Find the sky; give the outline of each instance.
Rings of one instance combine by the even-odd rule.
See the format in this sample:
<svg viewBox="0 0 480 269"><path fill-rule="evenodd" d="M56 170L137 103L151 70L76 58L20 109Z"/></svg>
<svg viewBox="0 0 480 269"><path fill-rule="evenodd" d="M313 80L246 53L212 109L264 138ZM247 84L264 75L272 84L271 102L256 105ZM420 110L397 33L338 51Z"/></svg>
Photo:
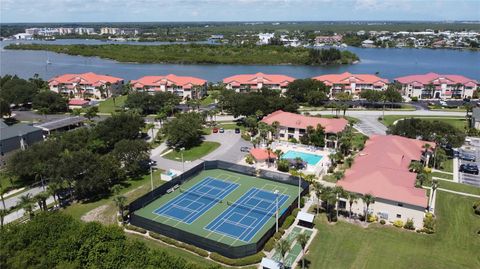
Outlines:
<svg viewBox="0 0 480 269"><path fill-rule="evenodd" d="M334 21L339 20L343 21L402 20L446 21L457 20L480 21L480 0L0 0L0 22L104 22L187 21Z"/></svg>

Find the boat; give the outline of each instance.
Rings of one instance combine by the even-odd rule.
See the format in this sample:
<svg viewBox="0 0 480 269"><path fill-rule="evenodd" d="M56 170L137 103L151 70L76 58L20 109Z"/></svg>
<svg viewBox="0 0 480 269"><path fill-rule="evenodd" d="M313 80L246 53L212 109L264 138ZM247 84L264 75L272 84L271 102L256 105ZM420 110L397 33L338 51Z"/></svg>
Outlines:
<svg viewBox="0 0 480 269"><path fill-rule="evenodd" d="M46 61L47 66L48 65L52 64L52 63L48 58Z"/></svg>

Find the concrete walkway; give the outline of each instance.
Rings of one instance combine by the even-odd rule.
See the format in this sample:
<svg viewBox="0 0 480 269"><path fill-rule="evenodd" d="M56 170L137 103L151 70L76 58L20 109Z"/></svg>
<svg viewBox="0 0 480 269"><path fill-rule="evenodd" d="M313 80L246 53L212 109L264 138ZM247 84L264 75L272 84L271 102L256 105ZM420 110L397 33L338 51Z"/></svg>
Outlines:
<svg viewBox="0 0 480 269"><path fill-rule="evenodd" d="M462 192L455 191L442 188L437 188L437 190L439 190L455 194L471 197L478 198L480 198L480 195L471 194Z"/></svg>
<svg viewBox="0 0 480 269"><path fill-rule="evenodd" d="M4 220L4 224L7 224L21 218L25 215L25 211L24 209L20 209L18 210L13 212L6 216L5 216ZM54 203L54 199L53 196L50 196L46 201L47 205ZM34 211L39 210L39 208L37 204L35 203L34 207Z"/></svg>

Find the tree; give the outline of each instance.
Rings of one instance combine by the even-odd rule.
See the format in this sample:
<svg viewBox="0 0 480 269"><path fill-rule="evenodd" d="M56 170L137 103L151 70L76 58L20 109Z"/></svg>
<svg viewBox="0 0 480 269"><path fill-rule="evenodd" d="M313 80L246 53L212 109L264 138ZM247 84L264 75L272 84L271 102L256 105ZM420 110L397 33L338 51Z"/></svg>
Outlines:
<svg viewBox="0 0 480 269"><path fill-rule="evenodd" d="M61 188L61 185L57 182L50 182L48 186L47 187L47 191L48 195L51 195L54 199L54 206L56 206L59 204L59 200L57 200L58 192Z"/></svg>
<svg viewBox="0 0 480 269"><path fill-rule="evenodd" d="M31 220L32 219L34 214L33 212L34 208L33 204L33 200L30 193L28 193L19 197L18 205L23 209L24 209L26 215L28 212L28 214Z"/></svg>
<svg viewBox="0 0 480 269"><path fill-rule="evenodd" d="M118 195L114 197L113 200L118 209L118 213L122 218L123 220L124 214L124 209L127 199L125 196L122 195Z"/></svg>
<svg viewBox="0 0 480 269"><path fill-rule="evenodd" d="M273 130L273 135L274 139L278 139L278 135L280 124L278 121L273 121L271 125L271 126Z"/></svg>
<svg viewBox="0 0 480 269"><path fill-rule="evenodd" d="M365 222L367 221L369 212L369 206L374 203L375 203L375 197L370 194L366 194L362 196L362 199L363 201L366 205L365 218Z"/></svg>
<svg viewBox="0 0 480 269"><path fill-rule="evenodd" d="M35 84L23 79L19 78L16 76L12 76L6 75L8 76L0 77L0 89L1 87L0 95L0 99L4 100L8 104L22 105L31 102L36 94L39 92L39 88Z"/></svg>
<svg viewBox="0 0 480 269"><path fill-rule="evenodd" d="M46 199L47 200L49 196L47 192L41 192L37 194L33 197L33 199L36 203L37 201L38 207L39 205L40 210L45 211L47 211L48 207L47 209Z"/></svg>
<svg viewBox="0 0 480 269"><path fill-rule="evenodd" d="M201 140L203 133L203 117L197 113L191 112L177 115L177 117L170 121L165 123L162 131L166 138L166 142L169 147L176 149L184 148L188 149L198 145L203 141Z"/></svg>
<svg viewBox="0 0 480 269"><path fill-rule="evenodd" d="M350 192L349 191L347 195L349 206L349 218L351 219L353 214L352 213L352 209L353 203L357 203L357 199L361 198L360 197L357 193Z"/></svg>
<svg viewBox="0 0 480 269"><path fill-rule="evenodd" d="M6 209L0 209L0 228L3 228L4 224L4 219L8 214L8 210Z"/></svg>
<svg viewBox="0 0 480 269"><path fill-rule="evenodd" d="M127 175L133 178L137 178L148 170L147 164L150 158L149 151L150 153L150 146L146 141L138 139L132 140L125 139L116 143L112 152L112 153L121 164Z"/></svg>
<svg viewBox="0 0 480 269"><path fill-rule="evenodd" d="M300 245L302 249L302 269L306 268L305 267L304 260L305 262L305 250L306 246L308 243L310 236L305 233L301 233L297 235L296 239L297 241Z"/></svg>
<svg viewBox="0 0 480 269"><path fill-rule="evenodd" d="M443 163L448 159L448 157L445 151L446 150L440 149L442 148L438 149L438 145L435 149L436 152L434 157L435 163L435 168L439 169L439 168L443 167Z"/></svg>
<svg viewBox="0 0 480 269"><path fill-rule="evenodd" d="M0 198L2 202L3 208L4 209L6 209L5 201L4 200L4 194L6 193L7 189L8 188L3 187L0 182Z"/></svg>
<svg viewBox="0 0 480 269"><path fill-rule="evenodd" d="M316 182L314 186L315 196L316 194L317 200L317 205L316 214L320 213L319 212L319 208L321 200L321 195L324 189L324 187L321 183L317 182Z"/></svg>
<svg viewBox="0 0 480 269"><path fill-rule="evenodd" d="M298 79L289 83L287 92L285 94L291 98L295 101L299 103L303 103L311 101L313 106L314 105L324 100L324 96L326 96L330 89L322 82L317 80L311 79Z"/></svg>
<svg viewBox="0 0 480 269"><path fill-rule="evenodd" d="M0 117L4 117L5 116L10 117L11 115L11 111L10 104L4 100L5 99L0 98Z"/></svg>
<svg viewBox="0 0 480 269"><path fill-rule="evenodd" d="M53 113L66 112L68 109L68 102L64 97L57 93L50 91L41 91L33 97L32 106L33 108L43 112L41 113Z"/></svg>
<svg viewBox="0 0 480 269"><path fill-rule="evenodd" d="M417 161L412 161L409 165L409 170L415 172L415 173L419 173L419 172L423 171L424 167L423 164Z"/></svg>
<svg viewBox="0 0 480 269"><path fill-rule="evenodd" d="M133 113L121 112L122 113L115 114L103 121L98 123L95 128L94 133L94 138L103 141L108 149L112 149L116 143L123 139L136 139L139 135L141 130L145 124L144 119L140 116Z"/></svg>
<svg viewBox="0 0 480 269"><path fill-rule="evenodd" d="M93 107L89 107L86 111L84 115L84 117L91 121L93 118L98 117L99 108L96 106L91 106Z"/></svg>
<svg viewBox="0 0 480 269"><path fill-rule="evenodd" d="M291 246L289 241L285 239L281 239L276 243L275 247L275 251L276 249L277 253L280 253L282 260L282 268L286 268L285 263L285 256L290 250Z"/></svg>

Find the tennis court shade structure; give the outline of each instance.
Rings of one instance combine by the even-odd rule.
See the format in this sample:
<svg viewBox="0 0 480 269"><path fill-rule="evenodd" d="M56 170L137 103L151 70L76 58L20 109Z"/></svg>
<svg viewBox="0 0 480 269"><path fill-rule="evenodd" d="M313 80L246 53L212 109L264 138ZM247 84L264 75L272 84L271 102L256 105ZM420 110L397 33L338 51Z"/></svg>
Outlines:
<svg viewBox="0 0 480 269"><path fill-rule="evenodd" d="M254 171L246 169L243 173L226 169L219 169L218 161L211 161L207 164L193 168L194 172L189 171L178 177L142 197L130 204L130 220L131 224L165 235L177 240L192 244L210 251L217 252L227 257L236 258L254 254L259 251L275 231L275 218L278 206L280 224L296 205L296 200L298 196L298 183L286 174L274 179L268 179L251 176L247 174ZM302 189L306 189L305 183Z"/></svg>

